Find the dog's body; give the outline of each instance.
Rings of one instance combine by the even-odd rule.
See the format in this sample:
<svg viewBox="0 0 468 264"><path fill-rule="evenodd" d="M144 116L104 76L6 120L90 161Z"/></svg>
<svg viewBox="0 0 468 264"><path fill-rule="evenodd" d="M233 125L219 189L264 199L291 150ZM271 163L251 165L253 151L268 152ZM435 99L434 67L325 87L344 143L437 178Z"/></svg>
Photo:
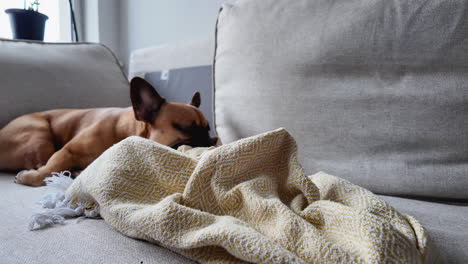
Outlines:
<svg viewBox="0 0 468 264"><path fill-rule="evenodd" d="M44 185L44 179L54 172L84 169L103 152L112 145L130 136L139 136L173 147L183 144L195 146L213 146L216 140L209 138L209 127L208 123L198 108L200 104L200 95L196 93L189 104L166 102L147 82L140 78L134 78L131 83L131 96L133 107L125 108L103 108L76 110L72 109L53 110L25 115L12 121L0 130L0 170L21 171L16 178L18 183L34 186Z"/></svg>

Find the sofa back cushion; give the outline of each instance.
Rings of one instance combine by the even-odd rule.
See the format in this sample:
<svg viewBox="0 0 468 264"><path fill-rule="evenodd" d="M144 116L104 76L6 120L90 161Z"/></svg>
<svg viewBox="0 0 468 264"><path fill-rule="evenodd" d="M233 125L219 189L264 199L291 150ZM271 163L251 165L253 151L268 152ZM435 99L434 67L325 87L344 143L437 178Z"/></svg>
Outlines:
<svg viewBox="0 0 468 264"><path fill-rule="evenodd" d="M214 51L214 40L212 36L204 38L167 44L152 46L132 51L129 64L129 77L130 79L136 76L144 78L147 73L183 68L211 65Z"/></svg>
<svg viewBox="0 0 468 264"><path fill-rule="evenodd" d="M0 128L14 118L23 114L52 109L67 108L118 107L130 106L128 82L120 67L116 58L109 49L99 44L56 44L48 43L15 41L0 39Z"/></svg>
<svg viewBox="0 0 468 264"><path fill-rule="evenodd" d="M468 199L468 6L464 0L448 1L428 0L373 0L369 1L353 0L241 0L233 4L225 4L220 12L217 25L216 46L214 66L215 80L215 121L218 134L224 143L283 126L292 133L298 142L301 159L308 174L321 170L348 179L377 193L384 194L457 199Z"/></svg>

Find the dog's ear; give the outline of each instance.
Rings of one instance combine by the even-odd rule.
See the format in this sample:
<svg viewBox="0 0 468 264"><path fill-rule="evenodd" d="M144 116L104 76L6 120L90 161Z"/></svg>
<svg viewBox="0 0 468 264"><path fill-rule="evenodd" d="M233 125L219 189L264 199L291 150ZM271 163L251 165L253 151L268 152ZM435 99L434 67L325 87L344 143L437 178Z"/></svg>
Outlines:
<svg viewBox="0 0 468 264"><path fill-rule="evenodd" d="M145 80L139 77L134 77L130 83L130 95L136 119L138 120L153 123L161 107L165 103L165 99L158 94L151 84L150 84Z"/></svg>
<svg viewBox="0 0 468 264"><path fill-rule="evenodd" d="M189 104L194 106L198 108L201 104L201 100L200 93L198 92L196 92L193 96L190 103Z"/></svg>

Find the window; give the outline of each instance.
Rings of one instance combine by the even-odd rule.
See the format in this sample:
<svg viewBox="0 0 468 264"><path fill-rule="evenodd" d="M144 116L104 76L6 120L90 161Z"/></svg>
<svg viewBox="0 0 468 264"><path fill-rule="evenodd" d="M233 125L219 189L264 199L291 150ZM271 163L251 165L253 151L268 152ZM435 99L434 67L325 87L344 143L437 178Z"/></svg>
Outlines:
<svg viewBox="0 0 468 264"><path fill-rule="evenodd" d="M42 0L40 2L39 11L49 17L46 23L44 41L49 42L70 42L70 25L68 1L64 0ZM28 5L29 0L0 0L0 38L12 38L10 23L8 15L4 11L10 8L24 8L24 4Z"/></svg>

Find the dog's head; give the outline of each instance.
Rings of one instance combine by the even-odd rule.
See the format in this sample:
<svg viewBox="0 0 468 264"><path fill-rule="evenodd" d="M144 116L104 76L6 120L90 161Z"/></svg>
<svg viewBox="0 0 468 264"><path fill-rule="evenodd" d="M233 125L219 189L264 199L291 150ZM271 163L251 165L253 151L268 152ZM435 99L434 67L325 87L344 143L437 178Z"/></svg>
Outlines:
<svg viewBox="0 0 468 264"><path fill-rule="evenodd" d="M200 94L197 92L193 95L192 100L188 104L168 102L156 92L156 91L148 82L141 78L136 77L131 80L130 87L130 94L134 112L136 119L147 123L148 131L148 138L159 143L176 148L182 145L188 145L194 147L206 147L216 145L217 138L211 138L209 135L210 126L202 113L198 108L201 103Z"/></svg>

